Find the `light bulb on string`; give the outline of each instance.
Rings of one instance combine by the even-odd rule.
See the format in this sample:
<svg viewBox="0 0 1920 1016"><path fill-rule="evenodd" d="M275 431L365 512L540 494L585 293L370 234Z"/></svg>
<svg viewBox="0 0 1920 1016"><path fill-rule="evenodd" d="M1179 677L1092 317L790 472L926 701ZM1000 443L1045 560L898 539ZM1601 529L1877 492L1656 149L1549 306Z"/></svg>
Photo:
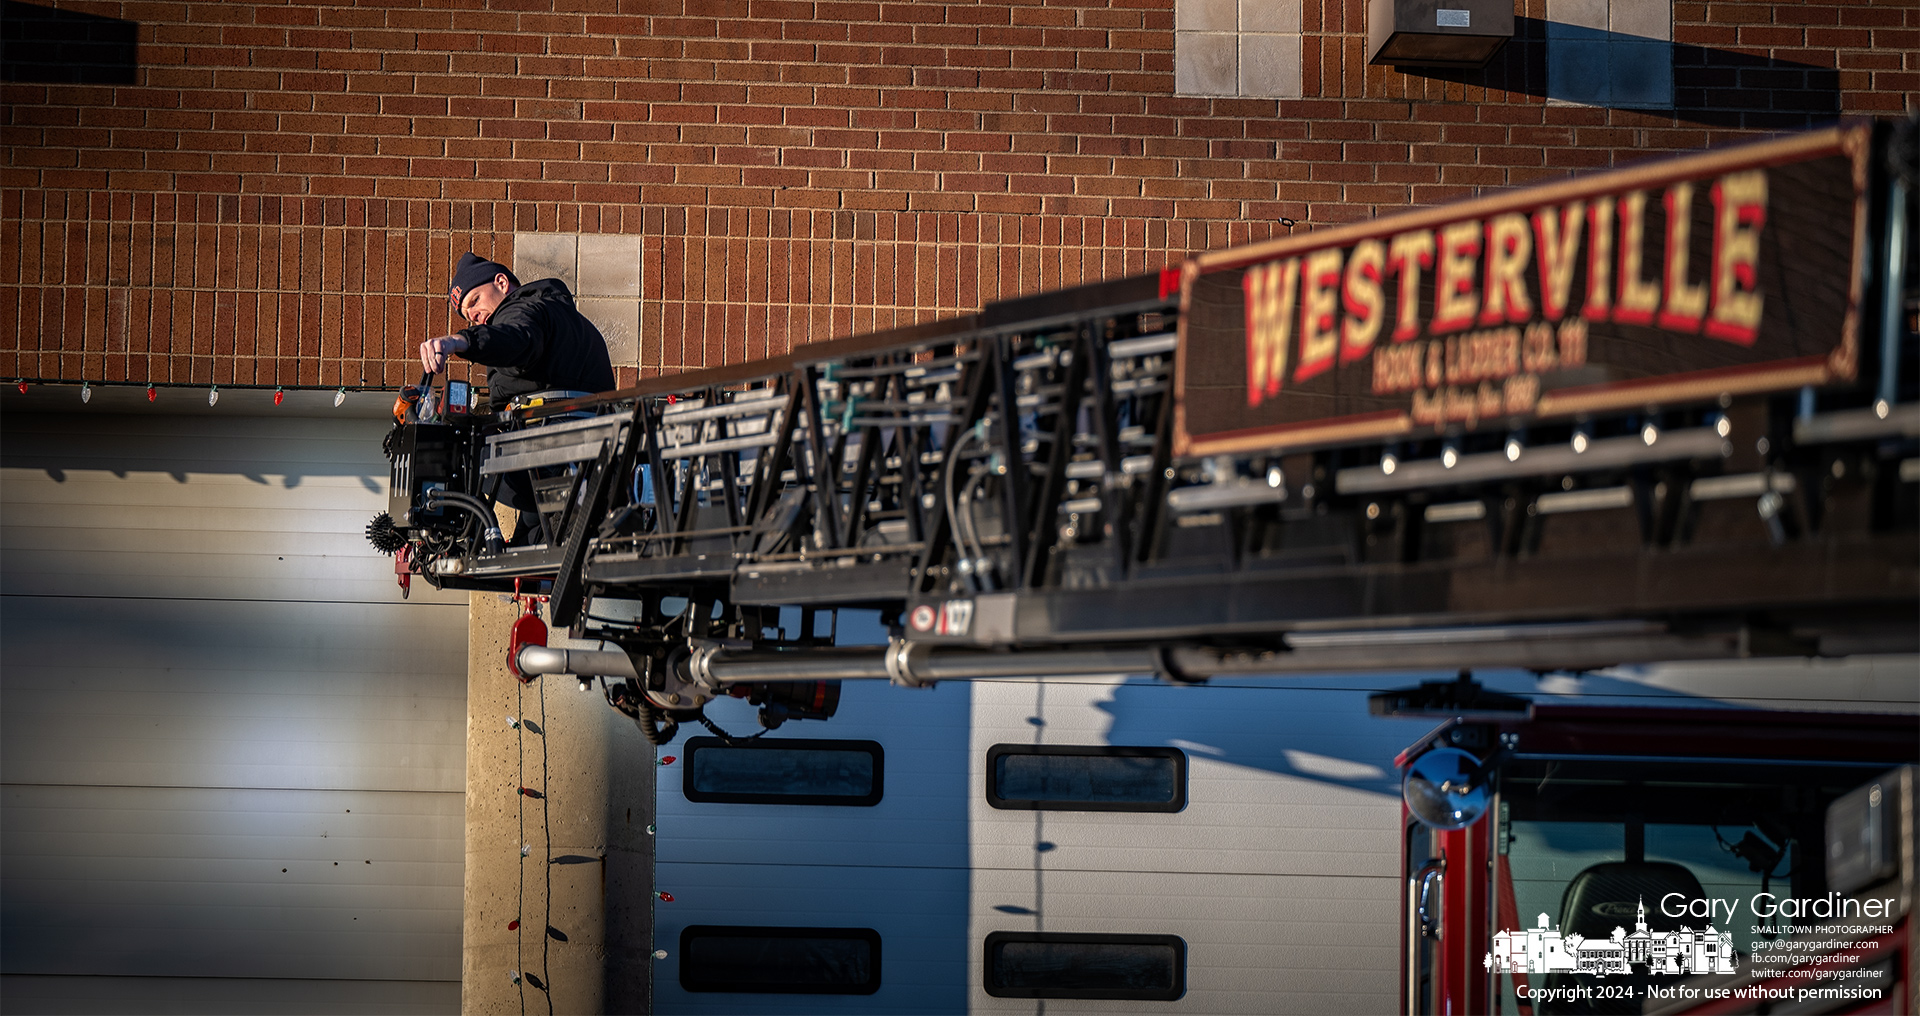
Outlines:
<svg viewBox="0 0 1920 1016"><path fill-rule="evenodd" d="M656 766L665 766L673 764L676 760L676 756L668 755L656 760Z"/></svg>
<svg viewBox="0 0 1920 1016"><path fill-rule="evenodd" d="M657 891L656 895L661 902L674 902L674 897L670 892L662 891Z"/></svg>
<svg viewBox="0 0 1920 1016"><path fill-rule="evenodd" d="M217 405L220 393L217 384L211 387L209 392L208 401L209 406Z"/></svg>
<svg viewBox="0 0 1920 1016"><path fill-rule="evenodd" d="M28 383L23 379L17 379L17 388L20 394L25 395L28 390Z"/></svg>
<svg viewBox="0 0 1920 1016"><path fill-rule="evenodd" d="M157 389L154 383L149 383L146 390L147 400L151 403L157 401Z"/></svg>
<svg viewBox="0 0 1920 1016"><path fill-rule="evenodd" d="M518 930L520 923L518 919L513 919L507 926L507 930L511 931Z"/></svg>
<svg viewBox="0 0 1920 1016"><path fill-rule="evenodd" d="M90 383L84 382L80 395L81 401L85 404L90 402L92 394Z"/></svg>
<svg viewBox="0 0 1920 1016"><path fill-rule="evenodd" d="M664 949L656 949L652 954L655 959L660 960L667 959L669 955L668 951Z"/></svg>
<svg viewBox="0 0 1920 1016"><path fill-rule="evenodd" d="M347 394L347 389L343 386L337 390L333 400L333 404L336 408L341 406L345 401Z"/></svg>
<svg viewBox="0 0 1920 1016"><path fill-rule="evenodd" d="M273 398L273 402L275 406L281 405L285 397L284 387L277 386Z"/></svg>

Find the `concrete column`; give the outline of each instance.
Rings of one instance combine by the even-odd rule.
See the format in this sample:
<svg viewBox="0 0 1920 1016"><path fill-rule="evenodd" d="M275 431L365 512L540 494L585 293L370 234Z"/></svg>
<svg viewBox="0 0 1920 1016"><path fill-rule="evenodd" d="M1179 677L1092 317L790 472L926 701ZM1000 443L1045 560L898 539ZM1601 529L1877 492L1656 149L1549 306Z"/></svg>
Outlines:
<svg viewBox="0 0 1920 1016"><path fill-rule="evenodd" d="M645 1013L651 1010L653 895L654 752L631 721L608 708L598 690L582 693L570 677L545 677L523 686L506 668L506 645L517 610L508 596L474 592L470 598L465 881L462 1008L464 1013ZM522 786L543 796L521 794Z"/></svg>

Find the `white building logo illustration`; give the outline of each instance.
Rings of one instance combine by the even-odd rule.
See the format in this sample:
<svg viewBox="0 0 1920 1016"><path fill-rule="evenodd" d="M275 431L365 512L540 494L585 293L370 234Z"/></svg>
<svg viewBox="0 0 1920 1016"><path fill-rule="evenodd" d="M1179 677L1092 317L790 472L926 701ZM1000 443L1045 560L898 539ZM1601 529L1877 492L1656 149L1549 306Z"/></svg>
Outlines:
<svg viewBox="0 0 1920 1016"><path fill-rule="evenodd" d="M1643 899L1637 910L1635 930L1630 933L1617 925L1608 939L1590 939L1578 934L1565 935L1549 926L1548 914L1539 914L1537 927L1519 932L1503 930L1497 933L1483 964L1491 971L1531 974L1574 973L1601 976L1630 973L1634 965L1645 967L1650 974L1734 974L1737 956L1732 947L1732 933L1716 931L1710 922L1703 932L1684 927L1672 932L1652 932L1648 930Z"/></svg>

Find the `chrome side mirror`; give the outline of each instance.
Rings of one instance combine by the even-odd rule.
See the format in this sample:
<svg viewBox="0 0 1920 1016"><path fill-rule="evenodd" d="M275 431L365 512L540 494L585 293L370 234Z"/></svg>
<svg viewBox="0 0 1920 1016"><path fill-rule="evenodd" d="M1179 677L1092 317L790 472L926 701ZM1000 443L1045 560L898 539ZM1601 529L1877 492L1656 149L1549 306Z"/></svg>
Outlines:
<svg viewBox="0 0 1920 1016"><path fill-rule="evenodd" d="M1491 800L1489 775L1491 767L1470 753L1456 748L1439 748L1422 755L1408 766L1403 782L1403 798L1411 814L1424 825L1440 831L1459 830L1473 824L1486 812Z"/></svg>

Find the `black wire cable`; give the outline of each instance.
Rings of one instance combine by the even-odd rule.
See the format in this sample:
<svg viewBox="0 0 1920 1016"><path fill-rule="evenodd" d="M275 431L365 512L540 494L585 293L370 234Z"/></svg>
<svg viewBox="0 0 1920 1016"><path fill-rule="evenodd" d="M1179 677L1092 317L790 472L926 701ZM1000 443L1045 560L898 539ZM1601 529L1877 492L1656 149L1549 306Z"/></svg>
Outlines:
<svg viewBox="0 0 1920 1016"><path fill-rule="evenodd" d="M641 691L635 718L646 740L656 748L671 742L677 734L679 723L646 699L644 692Z"/></svg>
<svg viewBox="0 0 1920 1016"><path fill-rule="evenodd" d="M545 908L541 930L542 950L542 973L547 980L543 992L546 996L550 1016L554 1014L549 958L551 938L547 930L552 927L552 873L553 867L550 813L551 809L551 796L544 796L541 800L545 858ZM546 733L549 728L546 712L545 692L546 682L542 679L539 683L539 696L541 712L541 779L543 795L549 788L549 766Z"/></svg>
<svg viewBox="0 0 1920 1016"><path fill-rule="evenodd" d="M528 852L521 849L520 853L517 882L516 926L516 970L521 972L516 985L519 991L522 1016L526 1014L523 946L524 930L524 891L525 887L524 868ZM517 755L518 763L518 787L525 787L525 754L524 750L525 720L524 684L518 684L517 697L517 714L521 717L518 728L520 732ZM515 845L517 849L526 844L524 811L526 796L516 791L518 802L518 829L520 844Z"/></svg>
<svg viewBox="0 0 1920 1016"><path fill-rule="evenodd" d="M729 734L705 716L704 711L700 711L694 718L704 727L729 746L736 746L758 739L768 732L765 728L754 734L742 737L737 737Z"/></svg>

